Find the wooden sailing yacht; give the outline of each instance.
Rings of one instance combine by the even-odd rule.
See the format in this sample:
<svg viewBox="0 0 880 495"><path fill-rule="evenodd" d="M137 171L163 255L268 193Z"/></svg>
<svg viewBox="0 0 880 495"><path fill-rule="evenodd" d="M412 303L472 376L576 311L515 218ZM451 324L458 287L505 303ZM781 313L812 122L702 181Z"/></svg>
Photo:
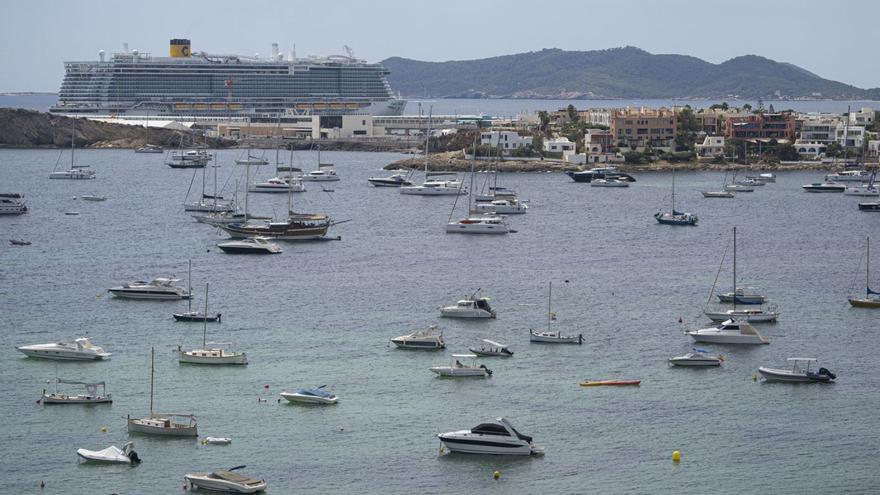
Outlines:
<svg viewBox="0 0 880 495"><path fill-rule="evenodd" d="M167 413L158 413L153 411L154 383L154 349L151 348L150 400L150 414L143 418L133 419L129 416L126 421L129 434L136 433L161 436L180 437L198 437L196 417L191 414Z"/></svg>

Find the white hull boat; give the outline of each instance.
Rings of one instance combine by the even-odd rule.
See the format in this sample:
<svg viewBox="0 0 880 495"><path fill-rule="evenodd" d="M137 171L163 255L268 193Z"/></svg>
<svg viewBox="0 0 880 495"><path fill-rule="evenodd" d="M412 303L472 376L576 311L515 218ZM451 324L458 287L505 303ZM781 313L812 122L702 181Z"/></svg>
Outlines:
<svg viewBox="0 0 880 495"><path fill-rule="evenodd" d="M880 196L880 188L873 186L869 186L865 184L860 185L862 186L850 186L845 189L844 194L849 196L870 197L876 197Z"/></svg>
<svg viewBox="0 0 880 495"><path fill-rule="evenodd" d="M392 343L399 348L406 349L429 350L438 350L446 347L443 338L442 333L436 334L433 332L438 328L432 324L427 330L421 330L410 334L397 337L391 339Z"/></svg>
<svg viewBox="0 0 880 495"><path fill-rule="evenodd" d="M443 196L466 195L467 191L460 188L460 185L451 185L447 182L427 182L419 186L405 186L400 188L400 193L407 195L438 196Z"/></svg>
<svg viewBox="0 0 880 495"><path fill-rule="evenodd" d="M105 382L97 382L93 383L56 379L56 389L54 393L48 393L44 389L39 403L46 405L49 404L93 404L112 403L112 395L106 393L106 389ZM58 391L58 384L82 385L85 389L85 393L81 394L69 394ZM102 387L99 394L98 387Z"/></svg>
<svg viewBox="0 0 880 495"><path fill-rule="evenodd" d="M590 183L591 187L618 187L616 188L625 187L629 187L629 182L624 180L614 179L594 179Z"/></svg>
<svg viewBox="0 0 880 495"><path fill-rule="evenodd" d="M769 344L769 339L761 335L755 328L745 321L726 320L720 326L685 332L685 334L690 336L695 342L701 342L721 344Z"/></svg>
<svg viewBox="0 0 880 495"><path fill-rule="evenodd" d="M24 195L19 193L0 193L0 215L18 215L26 213L28 209L25 203Z"/></svg>
<svg viewBox="0 0 880 495"><path fill-rule="evenodd" d="M172 286L173 283L180 279L159 277L149 282L144 282L140 281L125 285L108 289L111 294L117 298L130 299L153 300L174 300L187 299L191 296L188 289Z"/></svg>
<svg viewBox="0 0 880 495"><path fill-rule="evenodd" d="M719 366L723 360L722 356L711 355L700 349L694 349L694 351L681 356L672 357L668 361L672 366L693 367Z"/></svg>
<svg viewBox="0 0 880 495"><path fill-rule="evenodd" d="M341 179L332 168L323 168L327 166L322 166L322 170L311 171L301 177L301 181L312 182L329 182L338 181Z"/></svg>
<svg viewBox="0 0 880 495"><path fill-rule="evenodd" d="M445 448L451 452L471 454L512 455L529 455L541 453L540 449L532 444L532 438L520 433L513 428L508 421L499 417L495 422L481 424L471 429L455 431L438 434L438 437Z"/></svg>
<svg viewBox="0 0 880 495"><path fill-rule="evenodd" d="M496 200L498 199L487 202L478 202L474 204L474 211L481 213L508 214L525 214L528 210L528 205L515 200Z"/></svg>
<svg viewBox="0 0 880 495"><path fill-rule="evenodd" d="M479 349L472 347L468 349L475 355L482 357L513 357L513 352L507 348L509 346L487 339L482 340L488 347L482 345Z"/></svg>
<svg viewBox="0 0 880 495"><path fill-rule="evenodd" d="M478 357L474 354L452 354L452 364L448 366L434 366L428 369L441 377L489 377L494 373L484 365L477 365L475 360ZM469 360L468 364L463 364L461 360Z"/></svg>
<svg viewBox="0 0 880 495"><path fill-rule="evenodd" d="M264 182L252 184L249 189L249 192L258 193L277 193L300 192L305 192L306 190L305 186L298 180L275 177Z"/></svg>
<svg viewBox="0 0 880 495"><path fill-rule="evenodd" d="M727 184L722 188L727 192L753 192L754 188L750 185L736 184Z"/></svg>
<svg viewBox="0 0 880 495"><path fill-rule="evenodd" d="M854 170L856 171L844 171L836 173L828 174L824 177L826 182L866 182L871 175L865 171Z"/></svg>
<svg viewBox="0 0 880 495"><path fill-rule="evenodd" d="M556 331L535 332L530 329L530 341L540 343L554 343L577 344L583 344L583 339L582 334L566 336Z"/></svg>
<svg viewBox="0 0 880 495"><path fill-rule="evenodd" d="M246 353L242 352L234 352L221 348L208 348L204 349L196 349L179 352L179 363L215 365L248 365Z"/></svg>
<svg viewBox="0 0 880 495"><path fill-rule="evenodd" d="M497 314L495 310L490 306L490 298L486 297L482 297L476 298L476 293L468 297L459 301L454 305L441 307L440 312L442 317L457 318L495 318Z"/></svg>
<svg viewBox="0 0 880 495"><path fill-rule="evenodd" d="M770 382L774 381L796 383L831 383L836 379L836 375L825 368L821 368L816 372L810 371L810 364L818 361L814 358L789 358L788 360L792 365L791 369L779 369L759 367L760 372L765 381Z"/></svg>
<svg viewBox="0 0 880 495"><path fill-rule="evenodd" d="M258 237L253 238L237 239L217 244L220 249L226 253L231 254L278 254L282 253L282 249L279 245L272 242L265 238Z"/></svg>
<svg viewBox="0 0 880 495"><path fill-rule="evenodd" d="M195 419L192 415L178 414L164 414L154 413L147 417L136 419L128 418L127 423L127 428L129 433L137 433L150 435L176 437L198 437L197 425ZM179 418L189 419L187 421L180 421Z"/></svg>
<svg viewBox="0 0 880 495"><path fill-rule="evenodd" d="M84 180L95 179L97 174L94 171L83 168L74 168L67 171L52 172L49 176L50 179Z"/></svg>
<svg viewBox="0 0 880 495"><path fill-rule="evenodd" d="M714 321L724 321L729 319L733 319L750 322L771 322L777 320L780 313L774 309L770 308L766 309L761 308L755 309L738 308L729 310L716 312L710 311L705 311L704 314Z"/></svg>
<svg viewBox="0 0 880 495"><path fill-rule="evenodd" d="M702 193L703 197L708 198L735 198L735 193L731 191L703 191Z"/></svg>
<svg viewBox="0 0 880 495"><path fill-rule="evenodd" d="M249 494L265 491L267 487L266 481L261 479L259 480L240 475L231 471L216 471L209 473L189 473L184 476L186 484L194 488L217 492Z"/></svg>
<svg viewBox="0 0 880 495"><path fill-rule="evenodd" d="M303 389L293 393L287 392L281 392L280 396L289 402L309 404L321 404L328 405L338 403L338 397L331 393L325 390L326 384L312 389Z"/></svg>
<svg viewBox="0 0 880 495"><path fill-rule="evenodd" d="M140 462L140 458L134 450L134 446L133 442L128 442L122 449L112 446L98 451L94 451L81 448L77 450L77 455L86 462L105 463L130 464L136 464Z"/></svg>
<svg viewBox="0 0 880 495"><path fill-rule="evenodd" d="M30 357L56 360L79 361L90 361L108 359L112 353L105 352L101 347L93 345L88 338L81 337L77 339L73 343L63 342L23 346L17 347L19 351Z"/></svg>
<svg viewBox="0 0 880 495"><path fill-rule="evenodd" d="M395 174L389 177L371 177L367 179L369 183L376 187L395 187L412 186L412 183L405 178L402 174Z"/></svg>
<svg viewBox="0 0 880 495"><path fill-rule="evenodd" d="M447 223L445 229L447 233L471 234L494 235L499 235L508 234L510 231L509 227L502 217L486 215L487 216L469 216L460 220Z"/></svg>

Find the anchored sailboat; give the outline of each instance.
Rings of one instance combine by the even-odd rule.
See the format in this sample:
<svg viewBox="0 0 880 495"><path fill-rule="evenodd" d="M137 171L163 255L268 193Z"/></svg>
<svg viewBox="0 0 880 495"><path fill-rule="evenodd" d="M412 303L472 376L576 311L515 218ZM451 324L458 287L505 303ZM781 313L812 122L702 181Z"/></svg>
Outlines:
<svg viewBox="0 0 880 495"><path fill-rule="evenodd" d="M658 212L653 216L660 224L669 225L689 225L693 226L697 224L698 218L696 215L686 212L680 212L675 209L675 169L673 166L672 173L672 192L671 196L672 202L672 213Z"/></svg>
<svg viewBox="0 0 880 495"><path fill-rule="evenodd" d="M867 243L866 248L867 252L866 257L866 277L865 281L866 293L864 298L848 298L849 303L854 307L871 308L880 308L880 292L875 291L870 288L870 236L866 240Z"/></svg>

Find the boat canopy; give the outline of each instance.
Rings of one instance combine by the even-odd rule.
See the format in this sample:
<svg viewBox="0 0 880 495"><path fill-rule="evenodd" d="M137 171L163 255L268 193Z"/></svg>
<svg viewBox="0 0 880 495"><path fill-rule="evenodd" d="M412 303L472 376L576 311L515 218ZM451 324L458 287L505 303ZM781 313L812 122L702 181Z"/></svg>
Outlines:
<svg viewBox="0 0 880 495"><path fill-rule="evenodd" d="M502 425L494 423L483 423L475 427L470 431L475 434L497 435L510 436L510 434L506 428Z"/></svg>
<svg viewBox="0 0 880 495"><path fill-rule="evenodd" d="M476 359L478 355L473 354L452 354L452 357L455 358Z"/></svg>
<svg viewBox="0 0 880 495"><path fill-rule="evenodd" d="M489 339L482 339L483 342L493 346L496 346L502 349L508 348L507 347L507 345L499 343Z"/></svg>
<svg viewBox="0 0 880 495"><path fill-rule="evenodd" d="M787 361L794 362L800 361L803 362L815 362L819 360L815 358L787 358Z"/></svg>
<svg viewBox="0 0 880 495"><path fill-rule="evenodd" d="M56 379L57 383L61 384L82 385L87 387L92 386L105 386L105 381L95 382L89 382L75 381L60 379Z"/></svg>

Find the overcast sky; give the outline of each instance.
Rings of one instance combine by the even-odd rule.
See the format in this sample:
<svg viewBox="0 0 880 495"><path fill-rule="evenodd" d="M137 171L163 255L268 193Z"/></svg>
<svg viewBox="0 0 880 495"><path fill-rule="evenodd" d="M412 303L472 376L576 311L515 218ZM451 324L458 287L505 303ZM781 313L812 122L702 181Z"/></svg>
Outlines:
<svg viewBox="0 0 880 495"><path fill-rule="evenodd" d="M0 91L58 91L62 79L64 60L96 60L98 50L121 51L123 41L139 51L167 57L169 38L191 38L193 50L215 53L268 54L274 41L287 53L294 43L299 56L343 53L343 45L352 46L356 56L375 62L393 56L435 61L478 58L551 48L590 50L632 45L654 53L690 54L716 64L743 54L755 54L801 66L821 76L864 88L880 86L880 65L875 30L880 14L880 0L783 0L741 1L632 0L625 2L603 1L446 0L442 2L362 0L263 1L259 0L196 0L94 1L0 0Z"/></svg>

